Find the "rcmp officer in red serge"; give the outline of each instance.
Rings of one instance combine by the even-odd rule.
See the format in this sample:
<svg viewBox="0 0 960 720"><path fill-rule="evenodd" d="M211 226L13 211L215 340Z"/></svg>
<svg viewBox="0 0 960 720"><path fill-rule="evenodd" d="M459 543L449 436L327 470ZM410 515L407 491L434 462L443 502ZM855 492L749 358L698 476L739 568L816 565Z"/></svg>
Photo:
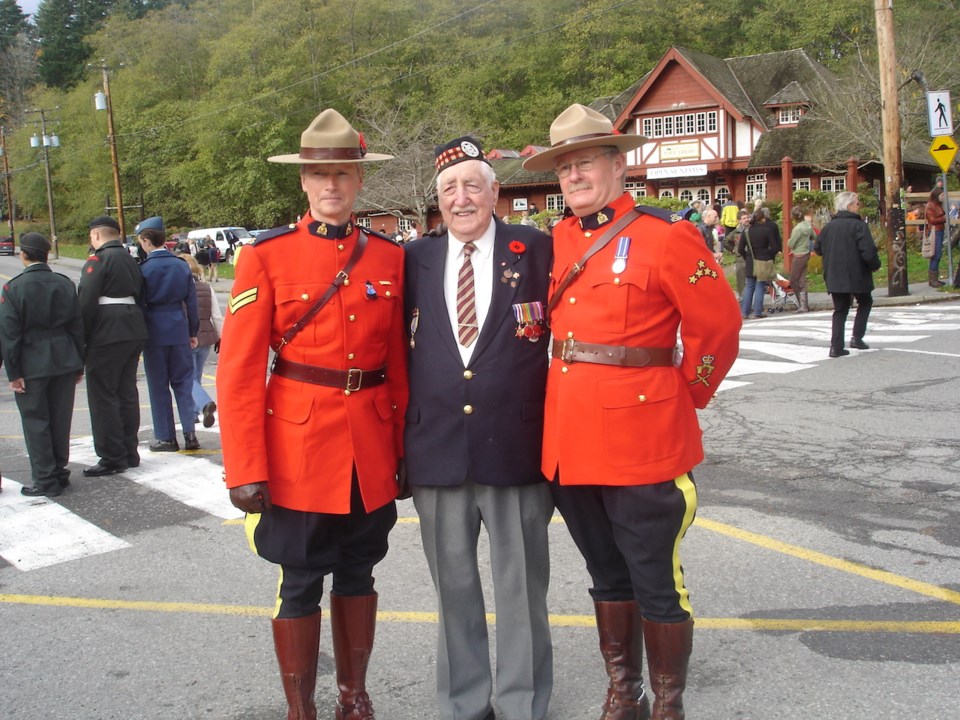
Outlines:
<svg viewBox="0 0 960 720"><path fill-rule="evenodd" d="M225 319L217 381L226 482L233 504L246 512L247 536L258 555L281 566L281 580L272 628L290 719L317 718L314 700L324 576L333 574L330 608L338 690L336 720L362 720L375 717L364 683L373 644L377 606L372 569L387 553L387 537L396 520L397 473L406 400L406 341L403 326L403 251L390 240L360 230L351 212L363 182L362 163L392 159L389 155L368 153L361 135L337 112L329 108L316 117L301 137L300 153L268 158L272 162L297 164L310 211L297 223L262 234L243 252ZM277 353L269 380L264 384L268 346Z"/></svg>
<svg viewBox="0 0 960 720"><path fill-rule="evenodd" d="M496 609L496 699L501 713L511 720L545 720L552 689L552 650L546 600L549 578L548 525L554 509L549 489L540 467L547 357L544 314L552 256L550 238L535 228L505 224L493 216L500 187L476 140L465 136L436 149L437 186L440 208L447 232L406 245L406 310L410 336L410 400L405 427L405 464L421 526L424 550L437 593L440 619L437 665L437 694L441 720L493 720L492 678L484 600L476 552L482 522L489 540Z"/></svg>
<svg viewBox="0 0 960 720"><path fill-rule="evenodd" d="M548 376L542 468L553 483L554 499L590 571L601 652L610 680L602 720L683 719L682 697L692 645L693 616L677 550L696 512L697 494L690 471L704 457L696 409L705 407L736 358L741 320L735 296L695 227L664 211L638 206L624 188L627 151L641 146L645 137L615 134L607 117L576 103L556 118L550 129L551 148L524 161L525 169L556 172L567 204L573 213L554 228L554 262L548 316L553 331L552 362ZM644 637L655 699L652 710L641 679ZM682 359L674 360L678 327L682 334Z"/></svg>

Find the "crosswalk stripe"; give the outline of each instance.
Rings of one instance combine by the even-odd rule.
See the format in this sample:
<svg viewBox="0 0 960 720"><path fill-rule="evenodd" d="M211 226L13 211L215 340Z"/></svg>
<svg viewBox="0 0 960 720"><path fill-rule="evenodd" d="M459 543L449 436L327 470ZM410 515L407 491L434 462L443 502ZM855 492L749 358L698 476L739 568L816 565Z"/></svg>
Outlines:
<svg viewBox="0 0 960 720"><path fill-rule="evenodd" d="M23 571L33 570L84 557L130 547L129 543L104 531L47 498L28 498L20 494L21 484L4 477L4 492L0 494L0 555L13 566Z"/></svg>

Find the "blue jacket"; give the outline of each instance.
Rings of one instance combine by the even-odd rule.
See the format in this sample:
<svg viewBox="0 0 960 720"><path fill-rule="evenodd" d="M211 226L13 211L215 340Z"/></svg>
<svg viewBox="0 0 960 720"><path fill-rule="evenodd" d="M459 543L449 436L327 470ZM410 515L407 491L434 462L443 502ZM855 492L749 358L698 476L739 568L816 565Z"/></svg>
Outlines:
<svg viewBox="0 0 960 720"><path fill-rule="evenodd" d="M144 279L143 306L149 338L146 345L188 345L191 337L196 337L199 330L199 318L195 283L187 263L164 248L151 252L140 267Z"/></svg>

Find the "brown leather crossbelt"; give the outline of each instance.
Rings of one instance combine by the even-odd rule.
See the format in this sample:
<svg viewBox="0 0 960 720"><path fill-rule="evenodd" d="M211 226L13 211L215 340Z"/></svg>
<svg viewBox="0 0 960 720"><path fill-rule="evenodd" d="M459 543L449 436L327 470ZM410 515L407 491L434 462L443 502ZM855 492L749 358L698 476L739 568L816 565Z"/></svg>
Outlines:
<svg viewBox="0 0 960 720"><path fill-rule="evenodd" d="M552 356L569 364L580 362L628 367L649 367L653 366L666 367L673 366L674 348L640 347L632 347L585 343L568 339L566 340L554 340L552 346Z"/></svg>
<svg viewBox="0 0 960 720"><path fill-rule="evenodd" d="M352 368L348 370L335 370L294 362L277 356L272 372L282 377L297 381L337 388L352 392L384 384L386 377L387 366L374 370L364 370L357 368Z"/></svg>

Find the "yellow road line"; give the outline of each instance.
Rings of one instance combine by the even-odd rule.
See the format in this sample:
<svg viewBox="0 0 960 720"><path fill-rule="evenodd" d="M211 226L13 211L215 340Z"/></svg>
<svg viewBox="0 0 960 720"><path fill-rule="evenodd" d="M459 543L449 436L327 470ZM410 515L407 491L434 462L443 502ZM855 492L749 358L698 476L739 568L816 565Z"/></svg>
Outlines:
<svg viewBox="0 0 960 720"><path fill-rule="evenodd" d="M717 630L781 631L802 632L869 632L935 634L960 634L960 621L855 621L814 619L714 618L698 618L696 624L698 629ZM57 596L0 594L0 603L20 605L89 609L252 617L272 617L273 609L268 607L176 602L132 601ZM383 622L429 624L436 624L438 620L436 612L415 612L379 611L377 619ZM593 615L562 615L552 614L549 621L553 627L574 627L593 628L595 624ZM493 624L496 619L495 614L487 613L487 621Z"/></svg>
<svg viewBox="0 0 960 720"><path fill-rule="evenodd" d="M781 542L772 538L747 531L720 522L698 518L695 524L706 529L768 549L813 563L927 596L955 604L960 604L960 592L955 591L885 571L872 568L801 547Z"/></svg>

